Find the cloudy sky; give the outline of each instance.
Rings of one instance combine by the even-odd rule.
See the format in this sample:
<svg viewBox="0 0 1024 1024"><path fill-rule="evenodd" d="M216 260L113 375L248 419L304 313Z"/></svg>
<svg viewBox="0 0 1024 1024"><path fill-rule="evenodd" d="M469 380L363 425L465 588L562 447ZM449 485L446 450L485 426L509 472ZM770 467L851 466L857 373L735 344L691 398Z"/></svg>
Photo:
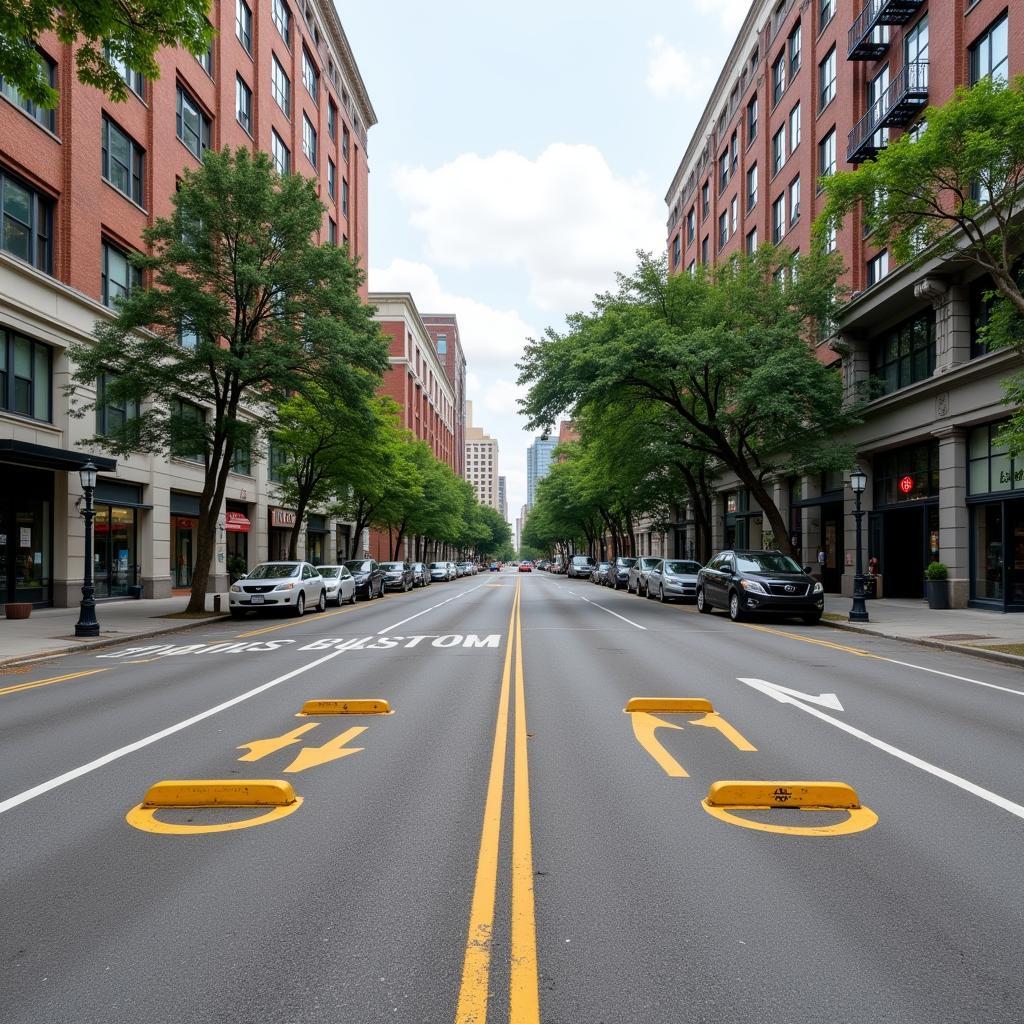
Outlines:
<svg viewBox="0 0 1024 1024"><path fill-rule="evenodd" d="M526 448L531 441L517 412L516 364L526 338L563 324L565 314L588 307L594 294L613 286L615 271L631 269L635 250L665 248L665 194L748 5L747 0L634 0L629 5L577 0L521 0L516 4L491 5L467 0L397 0L384 4L335 0L380 121L370 134L370 288L411 291L421 312L455 312L459 320L476 422L499 439L501 473L508 478L510 520L526 499Z"/></svg>

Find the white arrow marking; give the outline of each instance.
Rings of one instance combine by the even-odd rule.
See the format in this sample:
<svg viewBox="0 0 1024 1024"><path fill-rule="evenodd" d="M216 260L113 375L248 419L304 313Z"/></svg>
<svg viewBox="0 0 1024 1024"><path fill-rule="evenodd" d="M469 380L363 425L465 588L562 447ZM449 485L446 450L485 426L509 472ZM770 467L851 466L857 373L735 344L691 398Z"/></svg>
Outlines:
<svg viewBox="0 0 1024 1024"><path fill-rule="evenodd" d="M813 716L899 759L981 798L1019 818L1024 819L1024 806L1010 800L868 734L803 702L792 697L786 697L774 694L775 685L765 681L739 678L739 680L785 703L791 704Z"/></svg>
<svg viewBox="0 0 1024 1024"><path fill-rule="evenodd" d="M845 710L835 693L823 693L819 695L807 694L797 690L756 678L739 678L740 681L764 693L781 703L797 704L797 700L840 711Z"/></svg>

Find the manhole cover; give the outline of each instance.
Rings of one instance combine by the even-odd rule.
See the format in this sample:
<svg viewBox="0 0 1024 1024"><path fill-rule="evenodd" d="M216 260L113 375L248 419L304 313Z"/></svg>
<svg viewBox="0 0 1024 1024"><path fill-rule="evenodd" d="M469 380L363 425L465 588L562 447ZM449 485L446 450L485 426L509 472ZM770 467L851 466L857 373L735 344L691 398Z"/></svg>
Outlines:
<svg viewBox="0 0 1024 1024"><path fill-rule="evenodd" d="M943 641L971 641L989 639L994 639L995 637L988 635L962 634L948 634L931 636L928 638Z"/></svg>

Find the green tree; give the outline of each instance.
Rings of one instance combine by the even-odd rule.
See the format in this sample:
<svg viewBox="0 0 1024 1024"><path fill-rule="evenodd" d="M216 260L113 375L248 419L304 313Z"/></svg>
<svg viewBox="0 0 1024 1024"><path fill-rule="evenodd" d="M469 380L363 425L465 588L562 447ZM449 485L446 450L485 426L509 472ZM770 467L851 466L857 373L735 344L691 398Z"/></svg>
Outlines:
<svg viewBox="0 0 1024 1024"><path fill-rule="evenodd" d="M531 429L552 426L557 416L603 403L638 401L655 403L670 414L673 432L680 445L734 473L764 513L775 536L789 549L788 523L772 497L771 479L813 468L846 467L853 455L850 447L833 440L855 417L843 407L842 377L817 359L808 341L821 336L833 313L837 266L832 258L808 254L797 262L791 255L765 247L758 252L694 274L668 275L665 261L641 255L637 272L621 279L618 294L598 296L592 313L569 316L567 332L548 330L544 338L528 342L519 382L530 386L523 407Z"/></svg>
<svg viewBox="0 0 1024 1024"><path fill-rule="evenodd" d="M47 68L37 48L41 34L52 30L62 43L75 44L78 80L98 88L117 101L127 97L127 85L114 62L120 63L152 80L161 74L155 55L160 47L182 47L197 56L206 52L214 33L208 21L209 0L91 0L68 0L58 5L40 0L1 0L0 5L0 76L23 96L48 109L57 105L59 93L50 86Z"/></svg>
<svg viewBox="0 0 1024 1024"><path fill-rule="evenodd" d="M865 228L876 244L888 246L897 263L917 263L935 258L977 265L988 275L996 302L985 333L990 347L1014 346L1024 353L1024 286L1019 268L1024 235L1024 77L1009 84L987 78L972 87L959 89L948 103L925 111L923 131L905 133L856 170L821 179L828 199L815 227L818 238L842 225L849 215L862 209ZM1024 451L1024 412L1018 410L1004 436L1015 452ZM1024 402L1024 375L1018 374L1006 382L1007 401L1016 404Z"/></svg>
<svg viewBox="0 0 1024 1024"><path fill-rule="evenodd" d="M314 182L296 176L277 176L266 154L240 150L207 153L202 168L184 171L171 217L160 219L144 233L151 255L132 257L137 266L152 277L152 287L135 289L118 307L113 318L97 322L92 341L71 346L71 358L76 368L68 392L77 416L96 406L95 381L105 379L102 402L127 403L140 411L119 430L90 440L117 453L155 452L203 459L205 463L190 611L203 610L214 546L216 523L235 453L253 447L263 424L273 424L275 410L296 394L329 393L356 406L368 398L386 365L386 347L370 310L358 297L363 275L344 249L312 243L324 215Z"/></svg>

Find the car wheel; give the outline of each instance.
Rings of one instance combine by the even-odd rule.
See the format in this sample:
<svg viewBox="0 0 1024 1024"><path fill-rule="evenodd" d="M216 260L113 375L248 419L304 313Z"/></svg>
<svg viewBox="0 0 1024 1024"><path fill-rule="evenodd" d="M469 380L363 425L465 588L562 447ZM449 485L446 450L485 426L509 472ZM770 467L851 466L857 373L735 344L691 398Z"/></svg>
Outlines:
<svg viewBox="0 0 1024 1024"><path fill-rule="evenodd" d="M746 616L744 610L741 605L739 597L737 592L733 591L730 595L729 602L729 615L731 620L735 622L739 622L744 620Z"/></svg>
<svg viewBox="0 0 1024 1024"><path fill-rule="evenodd" d="M696 596L696 603L698 611L705 614L709 614L713 611L711 604L707 599L703 588L698 588Z"/></svg>
<svg viewBox="0 0 1024 1024"><path fill-rule="evenodd" d="M321 613L325 611L327 605L326 596L326 592L322 587L316 607L316 611Z"/></svg>
<svg viewBox="0 0 1024 1024"><path fill-rule="evenodd" d="M380 589L378 594L378 598L383 599L385 596L385 587L383 582L381 582Z"/></svg>
<svg viewBox="0 0 1024 1024"><path fill-rule="evenodd" d="M297 617L301 617L304 613L304 596L301 592L297 598L293 613Z"/></svg>
<svg viewBox="0 0 1024 1024"><path fill-rule="evenodd" d="M669 603L669 599L666 596L664 585L662 585L659 592L660 601L664 604Z"/></svg>

